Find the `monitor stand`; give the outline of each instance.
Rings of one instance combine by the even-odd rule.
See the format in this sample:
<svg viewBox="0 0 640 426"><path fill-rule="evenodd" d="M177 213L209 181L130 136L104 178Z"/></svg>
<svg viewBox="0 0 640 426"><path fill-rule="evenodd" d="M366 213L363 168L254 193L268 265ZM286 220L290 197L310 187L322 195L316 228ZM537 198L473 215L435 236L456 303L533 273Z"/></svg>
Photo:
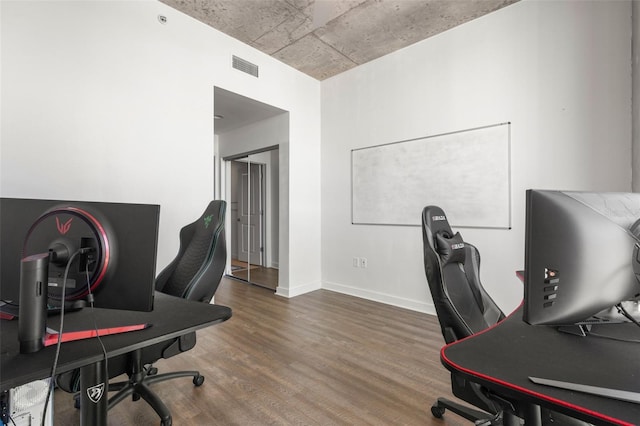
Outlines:
<svg viewBox="0 0 640 426"><path fill-rule="evenodd" d="M578 336L585 337L590 334L591 329L592 325L590 324L573 324L575 325L558 326L558 331Z"/></svg>
<svg viewBox="0 0 640 426"><path fill-rule="evenodd" d="M87 306L87 302L84 300L77 300L75 301L64 301L64 307L65 313L77 311L82 309ZM62 310L62 306L59 300L53 303L49 303L47 307L47 315L51 316L60 314Z"/></svg>
<svg viewBox="0 0 640 426"><path fill-rule="evenodd" d="M529 377L529 380L534 383L563 389L576 391L623 401L640 404L640 393L620 390L581 384L534 377Z"/></svg>
<svg viewBox="0 0 640 426"><path fill-rule="evenodd" d="M557 329L562 332L584 337L590 335L598 337L612 338L617 340L640 341L640 327L613 307L600 312L584 322L571 325L558 326ZM636 322L640 323L640 304L636 301L626 301L621 303L627 312Z"/></svg>

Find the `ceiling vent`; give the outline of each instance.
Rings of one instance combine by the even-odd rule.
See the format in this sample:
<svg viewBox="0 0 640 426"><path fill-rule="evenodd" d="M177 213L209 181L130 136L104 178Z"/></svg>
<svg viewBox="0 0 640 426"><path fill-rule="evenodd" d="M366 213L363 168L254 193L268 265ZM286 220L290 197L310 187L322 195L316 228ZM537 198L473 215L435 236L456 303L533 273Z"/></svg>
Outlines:
<svg viewBox="0 0 640 426"><path fill-rule="evenodd" d="M258 66L234 55L232 57L232 64L233 68L251 75L258 78Z"/></svg>

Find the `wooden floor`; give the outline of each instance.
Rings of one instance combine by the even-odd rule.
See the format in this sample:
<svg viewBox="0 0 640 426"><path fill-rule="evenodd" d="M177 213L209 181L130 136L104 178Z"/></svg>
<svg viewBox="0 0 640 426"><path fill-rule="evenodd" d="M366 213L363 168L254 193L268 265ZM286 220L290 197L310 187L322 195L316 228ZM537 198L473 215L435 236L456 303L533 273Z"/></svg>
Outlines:
<svg viewBox="0 0 640 426"><path fill-rule="evenodd" d="M188 377L157 384L152 387L171 409L174 425L438 425L456 426L469 423L450 413L440 420L431 417L430 406L437 396L450 396L448 372L440 365L439 350L443 342L435 317L324 290L320 290L290 299L277 296L271 290L224 278L215 297L216 303L233 308L233 317L225 323L199 331L197 346L193 350L155 364L161 370L198 369L206 378L204 385L196 389ZM158 417L143 401L133 402L128 399L109 411L109 425L159 425ZM58 390L55 395L55 426L79 424L79 413L73 407L71 396Z"/></svg>
<svg viewBox="0 0 640 426"><path fill-rule="evenodd" d="M276 291L278 284L279 269L269 268L257 265L252 265L249 268L235 269L231 272L232 276L239 279L250 282L250 283Z"/></svg>

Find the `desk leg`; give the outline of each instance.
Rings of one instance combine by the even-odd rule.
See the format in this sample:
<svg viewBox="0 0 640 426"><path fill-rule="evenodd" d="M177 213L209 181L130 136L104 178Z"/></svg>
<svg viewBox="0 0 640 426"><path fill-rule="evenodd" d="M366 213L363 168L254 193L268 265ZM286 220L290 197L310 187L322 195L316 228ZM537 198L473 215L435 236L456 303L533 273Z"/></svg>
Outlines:
<svg viewBox="0 0 640 426"><path fill-rule="evenodd" d="M505 426L520 426L520 420L518 417L507 410L503 411L502 425Z"/></svg>
<svg viewBox="0 0 640 426"><path fill-rule="evenodd" d="M542 421L541 410L540 406L535 405L531 404L527 404L523 409L524 421L525 426L542 426Z"/></svg>
<svg viewBox="0 0 640 426"><path fill-rule="evenodd" d="M107 426L107 411L108 407L107 388L108 384L106 367L106 363L102 360L90 365L81 368L81 413L80 426Z"/></svg>

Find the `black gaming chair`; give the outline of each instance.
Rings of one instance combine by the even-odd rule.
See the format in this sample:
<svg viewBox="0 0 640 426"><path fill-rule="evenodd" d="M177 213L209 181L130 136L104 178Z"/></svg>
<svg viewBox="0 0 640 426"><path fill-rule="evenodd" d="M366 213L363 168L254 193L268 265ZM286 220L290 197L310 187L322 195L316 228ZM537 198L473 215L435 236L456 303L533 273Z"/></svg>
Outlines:
<svg viewBox="0 0 640 426"><path fill-rule="evenodd" d="M484 289L480 281L480 256L476 247L463 241L460 233L453 233L443 210L436 206L428 206L423 209L422 220L424 255L424 263L426 276L444 339L448 343L470 336L496 324L506 317ZM524 408L511 401L484 388L476 383L472 383L452 373L451 378L452 391L455 396L475 406L478 410L444 398L438 398L431 409L433 415L438 418L442 417L447 409L479 425L505 425L518 424ZM540 409L540 416L543 425L588 425L586 423L546 409Z"/></svg>
<svg viewBox="0 0 640 426"><path fill-rule="evenodd" d="M504 319L503 313L482 287L479 276L480 258L478 250L470 244L464 242L459 233L453 233L442 209L436 206L428 206L423 209L422 222L425 272L443 336L447 344L483 330ZM453 394L484 411L476 410L445 398L438 398L431 410L434 416L440 418L447 409L472 421L489 420L500 415L502 406L492 398L488 397L488 393L478 385L463 380L452 374L451 381Z"/></svg>
<svg viewBox="0 0 640 426"><path fill-rule="evenodd" d="M182 228L180 232L180 247L176 257L157 277L155 287L157 291L191 300L209 303L220 283L226 264L226 248L224 225L226 201L215 200L210 202L204 213L194 222ZM109 409L130 395L136 400L142 398L159 414L162 426L170 426L172 421L170 411L155 393L149 388L150 384L181 377L193 377L194 386L203 385L204 377L197 371L186 371L157 374L157 369L151 364L161 358L168 358L193 348L196 343L196 336L194 332L184 336L135 351L129 354L109 360L109 369L112 377L126 371L129 381L109 384L109 392L118 391L107 401ZM57 383L62 389L77 392L79 385L79 371L57 377ZM76 394L75 405L79 409L79 399Z"/></svg>
<svg viewBox="0 0 640 426"><path fill-rule="evenodd" d="M213 200L198 220L182 228L180 232L180 247L176 257L156 278L156 290L171 295L209 304L219 285L226 266L226 246L224 230L224 222L227 202L219 200ZM163 426L171 425L171 414L164 404L147 385L181 377L193 377L194 386L203 385L204 377L197 371L185 371L157 374L157 369L150 364L161 358L168 358L193 348L196 343L196 336L194 332L179 338L133 352L129 357L128 382L109 383L109 391L118 391L109 400L109 409L130 395L136 400L142 397L159 415Z"/></svg>
<svg viewBox="0 0 640 426"><path fill-rule="evenodd" d="M157 277L155 287L157 291L191 300L209 303L213 297L218 287L226 266L226 244L224 231L226 207L226 202L221 200L215 200L210 202L206 209L199 219L181 229L180 234L180 247L176 257Z"/></svg>

